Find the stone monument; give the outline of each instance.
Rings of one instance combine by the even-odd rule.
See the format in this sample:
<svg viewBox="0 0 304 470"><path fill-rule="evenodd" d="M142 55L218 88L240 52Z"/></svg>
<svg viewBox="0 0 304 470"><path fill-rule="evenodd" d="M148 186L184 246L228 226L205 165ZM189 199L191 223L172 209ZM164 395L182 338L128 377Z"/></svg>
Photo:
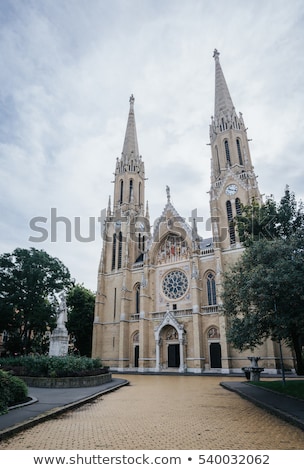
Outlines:
<svg viewBox="0 0 304 470"><path fill-rule="evenodd" d="M65 323L67 320L67 309L65 297L65 293L61 292L59 296L60 300L58 309L57 322L57 326L53 331L50 338L49 356L66 356L68 353L68 332Z"/></svg>

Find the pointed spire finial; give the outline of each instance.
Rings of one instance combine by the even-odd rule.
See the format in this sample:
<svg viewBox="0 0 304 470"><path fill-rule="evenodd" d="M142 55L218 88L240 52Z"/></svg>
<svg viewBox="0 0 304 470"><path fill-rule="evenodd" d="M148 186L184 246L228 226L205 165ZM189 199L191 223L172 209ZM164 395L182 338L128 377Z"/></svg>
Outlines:
<svg viewBox="0 0 304 470"><path fill-rule="evenodd" d="M130 104L130 108L129 113L127 125L125 137L122 154L122 157L127 161L131 159L139 160L139 152L137 138L136 127L135 122L134 103L135 99L132 93L129 99Z"/></svg>
<svg viewBox="0 0 304 470"><path fill-rule="evenodd" d="M145 216L148 220L149 218L149 210L148 199L146 202L146 212Z"/></svg>
<svg viewBox="0 0 304 470"><path fill-rule="evenodd" d="M213 56L215 59L215 97L214 118L217 120L224 116L231 116L235 112L234 107L228 88L221 66L219 59L219 52L215 48Z"/></svg>
<svg viewBox="0 0 304 470"><path fill-rule="evenodd" d="M218 59L219 59L220 52L219 54L219 52L215 47L214 51L213 56L215 60Z"/></svg>

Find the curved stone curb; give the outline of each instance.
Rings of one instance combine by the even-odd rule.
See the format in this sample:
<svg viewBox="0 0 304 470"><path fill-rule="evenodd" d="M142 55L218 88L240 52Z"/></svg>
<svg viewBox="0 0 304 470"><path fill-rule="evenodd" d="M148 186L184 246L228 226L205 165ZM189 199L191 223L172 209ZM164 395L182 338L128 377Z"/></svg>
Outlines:
<svg viewBox="0 0 304 470"><path fill-rule="evenodd" d="M31 399L27 401L23 403L22 403L12 406L8 407L8 410L12 410L26 406L30 405L34 403L38 402L38 398L29 396L26 398L30 398Z"/></svg>
<svg viewBox="0 0 304 470"><path fill-rule="evenodd" d="M79 407L105 394L109 393L129 384L129 381L125 380L121 383L108 388L94 394L71 403L60 407L55 407L50 410L35 417L22 422L8 428L0 432L0 441L4 439L36 425L47 420L55 417Z"/></svg>

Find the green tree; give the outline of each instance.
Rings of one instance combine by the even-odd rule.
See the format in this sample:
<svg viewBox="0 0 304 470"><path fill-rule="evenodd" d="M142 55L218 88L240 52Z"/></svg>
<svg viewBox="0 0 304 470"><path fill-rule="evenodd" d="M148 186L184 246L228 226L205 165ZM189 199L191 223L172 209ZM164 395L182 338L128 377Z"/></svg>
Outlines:
<svg viewBox="0 0 304 470"><path fill-rule="evenodd" d="M75 338L75 342L74 344L80 355L90 357L92 348L92 332L94 316L95 298L93 292L81 285L77 284L69 291L67 298L68 316L67 327L69 334Z"/></svg>
<svg viewBox="0 0 304 470"><path fill-rule="evenodd" d="M301 354L301 339L304 335L304 219L302 202L297 203L294 195L287 186L279 204L270 199L260 207L255 203L250 206L244 207L242 217L238 217L237 221L240 238L246 248L241 258L224 277L223 290L223 313L228 317L228 338L235 347L240 350L252 348L262 343L268 336L275 340L285 340L293 349L295 353L298 373L303 375L304 371L303 358Z"/></svg>
<svg viewBox="0 0 304 470"><path fill-rule="evenodd" d="M43 250L16 248L13 253L6 253L0 256L0 329L9 332L9 339L7 347L11 353L29 354L35 344L35 352L40 352L37 338L43 338L48 327L52 329L56 324L56 311L57 303L53 294L67 287L71 284L69 271L59 259L52 257Z"/></svg>
<svg viewBox="0 0 304 470"><path fill-rule="evenodd" d="M269 197L264 204L260 205L255 199L250 205L242 207L242 215L236 217L235 221L240 239L240 240L246 248L256 241L261 240L272 240L277 238L286 239L292 236L299 231L303 230L304 224L304 211L302 201L297 202L294 193L286 186L284 194L279 203L276 203L273 197Z"/></svg>

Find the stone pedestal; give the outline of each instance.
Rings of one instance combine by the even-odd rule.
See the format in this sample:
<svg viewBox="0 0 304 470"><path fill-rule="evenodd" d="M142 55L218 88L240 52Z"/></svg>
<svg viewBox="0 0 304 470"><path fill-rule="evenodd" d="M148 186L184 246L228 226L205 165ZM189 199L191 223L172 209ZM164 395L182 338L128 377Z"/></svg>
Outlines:
<svg viewBox="0 0 304 470"><path fill-rule="evenodd" d="M260 381L260 375L263 370L264 372L264 368L255 367L251 367L249 368L250 374L250 381Z"/></svg>
<svg viewBox="0 0 304 470"><path fill-rule="evenodd" d="M251 366L242 368L245 374L247 379L251 381L260 381L260 375L264 370L264 368L259 367L258 364L260 357L257 357L251 356L247 358L250 360Z"/></svg>
<svg viewBox="0 0 304 470"><path fill-rule="evenodd" d="M68 353L68 332L66 328L62 326L61 326L54 329L50 338L49 355L50 356L66 356Z"/></svg>

